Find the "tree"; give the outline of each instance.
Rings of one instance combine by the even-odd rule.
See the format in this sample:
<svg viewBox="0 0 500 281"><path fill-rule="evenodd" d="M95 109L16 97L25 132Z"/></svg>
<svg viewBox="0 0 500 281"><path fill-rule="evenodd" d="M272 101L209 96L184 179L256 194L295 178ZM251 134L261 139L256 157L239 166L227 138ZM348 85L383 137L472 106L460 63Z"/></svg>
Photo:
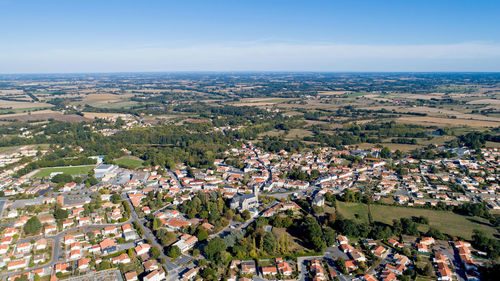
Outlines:
<svg viewBox="0 0 500 281"><path fill-rule="evenodd" d="M115 193L111 196L110 200L111 200L113 204L116 204L120 202L121 200L121 198L119 194Z"/></svg>
<svg viewBox="0 0 500 281"><path fill-rule="evenodd" d="M246 221L249 219L250 219L250 212L248 210L244 210L241 215L241 216L245 222Z"/></svg>
<svg viewBox="0 0 500 281"><path fill-rule="evenodd" d="M51 178L51 181L54 183L68 183L73 181L73 179L71 175L65 174L58 174Z"/></svg>
<svg viewBox="0 0 500 281"><path fill-rule="evenodd" d="M226 249L226 246L223 239L217 237L214 239L210 240L207 244L204 249L205 255L206 255L208 260L213 261L217 261L220 257L220 253Z"/></svg>
<svg viewBox="0 0 500 281"><path fill-rule="evenodd" d="M68 216L68 211L63 209L59 206L57 206L54 212L54 215L55 219L59 220L66 219Z"/></svg>
<svg viewBox="0 0 500 281"><path fill-rule="evenodd" d="M266 233L262 239L263 239L263 247L264 251L270 254L274 252L276 244L276 240L274 236L271 232L266 232Z"/></svg>
<svg viewBox="0 0 500 281"><path fill-rule="evenodd" d="M161 255L161 251L158 247L154 246L151 249L151 258L152 256L155 260L156 259Z"/></svg>
<svg viewBox="0 0 500 281"><path fill-rule="evenodd" d="M199 229L198 227L197 235L196 235L198 239L200 242L204 241L208 238L208 234L205 228L201 227Z"/></svg>
<svg viewBox="0 0 500 281"><path fill-rule="evenodd" d="M31 217L26 223L23 228L24 232L29 235L32 234L37 234L39 233L42 226L41 222L39 220L36 216Z"/></svg>
<svg viewBox="0 0 500 281"><path fill-rule="evenodd" d="M383 158L389 158L391 156L391 152L389 148L385 147L381 150L380 155Z"/></svg>
<svg viewBox="0 0 500 281"><path fill-rule="evenodd" d="M303 223L302 224L303 234L305 239L314 249L314 250L319 252L323 250L325 246L325 242L321 243L323 239L323 232L320 226L317 221L314 217L306 217Z"/></svg>
<svg viewBox="0 0 500 281"><path fill-rule="evenodd" d="M340 257L336 260L336 264L338 268L343 274L347 274L348 273L345 265L345 260L341 257Z"/></svg>
<svg viewBox="0 0 500 281"><path fill-rule="evenodd" d="M175 259L181 255L181 252L178 246L174 245L170 247L167 253L168 256L174 259Z"/></svg>
<svg viewBox="0 0 500 281"><path fill-rule="evenodd" d="M424 275L429 276L431 276L433 272L433 269L430 263L426 263L425 268L424 266L423 271Z"/></svg>
<svg viewBox="0 0 500 281"><path fill-rule="evenodd" d="M14 281L29 281L28 277L27 276L23 274L24 275L22 275L18 277L16 277Z"/></svg>
<svg viewBox="0 0 500 281"><path fill-rule="evenodd" d="M159 218L154 218L153 223L153 230L157 230L162 227L163 223L162 222Z"/></svg>
<svg viewBox="0 0 500 281"><path fill-rule="evenodd" d="M334 244L336 236L337 236L334 230L330 227L326 227L324 230L324 237L326 244L326 246L330 246Z"/></svg>

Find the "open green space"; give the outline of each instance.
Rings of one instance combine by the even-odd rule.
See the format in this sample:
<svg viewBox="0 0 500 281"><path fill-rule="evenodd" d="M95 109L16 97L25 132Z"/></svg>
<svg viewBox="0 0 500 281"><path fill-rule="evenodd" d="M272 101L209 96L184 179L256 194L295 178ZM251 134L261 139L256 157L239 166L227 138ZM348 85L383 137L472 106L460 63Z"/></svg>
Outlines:
<svg viewBox="0 0 500 281"><path fill-rule="evenodd" d="M86 165L84 166L60 167L47 168L41 169L37 174L36 172L35 177L40 178L46 177L50 176L51 173L57 172L61 172L65 174L72 175L86 175L89 171L95 167L94 165Z"/></svg>
<svg viewBox="0 0 500 281"><path fill-rule="evenodd" d="M113 161L118 165L122 167L128 168L135 169L141 166L143 166L142 165L144 161L138 158L132 157L124 157L120 158Z"/></svg>
<svg viewBox="0 0 500 281"><path fill-rule="evenodd" d="M370 93L362 92L354 92L352 93L351 93L340 95L341 98L354 98L362 96L369 94Z"/></svg>
<svg viewBox="0 0 500 281"><path fill-rule="evenodd" d="M454 236L459 236L467 239L471 238L474 229L481 230L492 236L497 232L495 228L489 225L489 223L484 219L476 217L471 217L463 216L447 211L434 210L419 208L391 206L373 204L370 207L373 220L391 225L393 219L410 218L413 216L423 216L429 218L429 225L438 229L442 232ZM361 203L349 203L338 201L337 208L339 213L346 218L361 221L368 223L368 205ZM429 226L420 224L419 231L427 231Z"/></svg>

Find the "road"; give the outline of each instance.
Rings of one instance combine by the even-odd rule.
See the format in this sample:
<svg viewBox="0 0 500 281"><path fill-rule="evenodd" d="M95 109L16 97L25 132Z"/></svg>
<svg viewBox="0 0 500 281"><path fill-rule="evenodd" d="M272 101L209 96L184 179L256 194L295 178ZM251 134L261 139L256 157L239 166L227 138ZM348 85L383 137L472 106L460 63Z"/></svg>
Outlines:
<svg viewBox="0 0 500 281"><path fill-rule="evenodd" d="M144 225L145 221L140 219L137 214L135 208L131 207L132 211L131 218L132 221L137 221L144 234L145 238L151 241L152 246L154 246L161 250L161 254L158 258L166 260L164 264L168 271L167 280L178 280L178 276L186 270L187 270L187 267L177 265L181 262L178 261L177 264L170 261L168 257L164 254L163 247L158 241L156 237L149 228ZM131 202L125 192L121 194L122 199L127 200L133 206Z"/></svg>

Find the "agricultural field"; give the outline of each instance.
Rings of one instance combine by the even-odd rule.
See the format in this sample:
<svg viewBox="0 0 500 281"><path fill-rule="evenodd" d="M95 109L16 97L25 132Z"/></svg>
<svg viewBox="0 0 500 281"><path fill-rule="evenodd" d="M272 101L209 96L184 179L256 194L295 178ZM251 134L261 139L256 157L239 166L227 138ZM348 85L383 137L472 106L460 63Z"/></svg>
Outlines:
<svg viewBox="0 0 500 281"><path fill-rule="evenodd" d="M444 233L453 236L459 236L467 239L471 238L474 229L479 229L492 236L497 233L496 229L488 224L488 222L481 218L473 217L468 217L460 215L447 211L434 210L419 208L403 207L372 204L370 207L373 220L392 225L393 219L406 218L410 218L413 216L423 216L429 219L429 225L435 227ZM368 205L361 203L348 203L337 201L338 212L346 218L360 221L368 223ZM428 230L428 226L421 225L419 230L424 232Z"/></svg>
<svg viewBox="0 0 500 281"><path fill-rule="evenodd" d="M88 172L96 166L93 165L86 165L82 166L62 167L45 168L41 169L40 170L40 171L34 175L34 177L39 178L49 177L51 173L60 172L64 174L73 175L71 176L78 175L84 175L88 174Z"/></svg>

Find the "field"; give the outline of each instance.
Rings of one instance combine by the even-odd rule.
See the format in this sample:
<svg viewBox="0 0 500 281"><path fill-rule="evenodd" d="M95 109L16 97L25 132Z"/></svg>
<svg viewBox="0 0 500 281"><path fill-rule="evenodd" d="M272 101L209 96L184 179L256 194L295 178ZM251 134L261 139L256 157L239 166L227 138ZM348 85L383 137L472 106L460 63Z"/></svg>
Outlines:
<svg viewBox="0 0 500 281"><path fill-rule="evenodd" d="M27 114L12 114L0 115L0 120L18 121L25 122L29 121L50 120L50 119L67 122L79 122L90 121L92 120L78 115L72 114L64 114L60 112L56 111L48 110L44 110L35 113Z"/></svg>
<svg viewBox="0 0 500 281"><path fill-rule="evenodd" d="M87 165L83 166L62 167L60 167L47 168L41 169L37 174L36 172L35 177L40 178L46 177L50 176L51 173L56 172L63 172L64 174L75 175L84 175L88 173L91 169L95 167L94 165Z"/></svg>
<svg viewBox="0 0 500 281"><path fill-rule="evenodd" d="M484 219L462 216L451 212L425 209L419 208L403 207L380 205L375 204L370 206L372 215L374 221L376 221L392 225L392 219L409 218L413 216L423 216L428 218L431 226L435 227L444 233L453 236L459 236L467 239L471 238L474 229L479 229L492 236L498 232L495 229L485 222ZM368 210L366 204L358 203L353 203L337 202L338 212L347 219L355 219L359 221L368 222ZM423 225L418 229L422 231L427 231L428 226Z"/></svg>
<svg viewBox="0 0 500 281"><path fill-rule="evenodd" d="M115 163L120 166L123 167L135 169L141 166L143 166L142 165L144 161L140 159L133 157L124 157L114 160Z"/></svg>
<svg viewBox="0 0 500 281"><path fill-rule="evenodd" d="M460 126L481 127L498 127L500 124L500 122L490 121L476 120L462 119L444 118L434 117L419 116L415 117L401 117L396 120L403 123L418 124L423 125L446 126Z"/></svg>

